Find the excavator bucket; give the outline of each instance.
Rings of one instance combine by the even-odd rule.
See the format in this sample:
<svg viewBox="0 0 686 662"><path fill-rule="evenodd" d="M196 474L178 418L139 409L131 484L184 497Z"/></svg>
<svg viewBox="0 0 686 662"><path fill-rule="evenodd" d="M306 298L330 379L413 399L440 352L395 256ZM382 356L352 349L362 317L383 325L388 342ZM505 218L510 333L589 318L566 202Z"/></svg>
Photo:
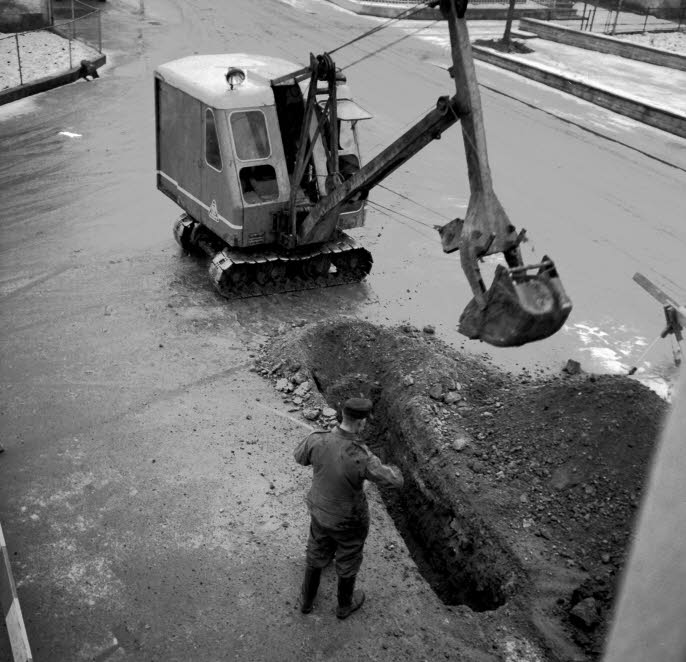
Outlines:
<svg viewBox="0 0 686 662"><path fill-rule="evenodd" d="M572 308L571 300L567 296L552 261L544 257L537 274L527 274L526 270L532 267L516 267L512 269L498 264L493 282L485 295L485 306L481 307L475 297L471 300L461 315L459 322L459 331L471 339L478 339L496 346L507 347L518 346L550 336L562 327Z"/></svg>

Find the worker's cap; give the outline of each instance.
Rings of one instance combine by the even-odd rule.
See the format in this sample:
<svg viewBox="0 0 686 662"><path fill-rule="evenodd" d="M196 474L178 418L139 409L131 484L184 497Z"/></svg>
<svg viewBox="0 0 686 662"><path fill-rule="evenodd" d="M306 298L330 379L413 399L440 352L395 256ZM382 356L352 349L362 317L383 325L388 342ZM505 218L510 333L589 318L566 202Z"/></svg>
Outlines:
<svg viewBox="0 0 686 662"><path fill-rule="evenodd" d="M358 419L364 419L369 415L372 409L372 403L370 400L363 398L351 398L346 400L343 406L343 414L349 418Z"/></svg>

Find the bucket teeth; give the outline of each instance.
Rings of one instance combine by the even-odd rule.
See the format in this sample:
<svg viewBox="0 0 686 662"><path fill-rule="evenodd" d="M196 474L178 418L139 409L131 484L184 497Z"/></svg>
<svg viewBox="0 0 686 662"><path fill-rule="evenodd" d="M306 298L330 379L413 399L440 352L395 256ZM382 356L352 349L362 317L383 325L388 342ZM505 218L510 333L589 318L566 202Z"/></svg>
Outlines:
<svg viewBox="0 0 686 662"><path fill-rule="evenodd" d="M551 261L546 268L542 268L538 274L514 279L506 267L498 265L493 282L486 295L486 304L482 309L475 298L471 300L461 315L459 322L459 331L471 339L478 339L495 346L508 347L518 346L548 337L560 329L570 314L572 306Z"/></svg>

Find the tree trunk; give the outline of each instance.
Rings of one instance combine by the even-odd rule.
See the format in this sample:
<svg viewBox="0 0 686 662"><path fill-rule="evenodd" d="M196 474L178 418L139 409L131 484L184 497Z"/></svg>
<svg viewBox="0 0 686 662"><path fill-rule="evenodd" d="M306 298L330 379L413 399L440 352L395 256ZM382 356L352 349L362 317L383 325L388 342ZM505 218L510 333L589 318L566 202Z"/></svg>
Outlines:
<svg viewBox="0 0 686 662"><path fill-rule="evenodd" d="M506 20L505 31L502 39L503 43L509 46L510 44L510 38L511 28L514 16L515 4L515 0L509 0L508 14Z"/></svg>

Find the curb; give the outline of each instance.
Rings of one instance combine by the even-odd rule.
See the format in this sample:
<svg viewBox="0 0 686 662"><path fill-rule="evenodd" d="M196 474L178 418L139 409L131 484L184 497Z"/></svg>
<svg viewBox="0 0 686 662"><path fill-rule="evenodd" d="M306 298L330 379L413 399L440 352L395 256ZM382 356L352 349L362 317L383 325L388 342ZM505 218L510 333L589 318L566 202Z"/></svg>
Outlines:
<svg viewBox="0 0 686 662"><path fill-rule="evenodd" d="M0 91L0 105L8 103L48 90L71 83L79 79L81 67L79 65L63 73L44 77L33 82ZM97 70L106 63L106 56L101 54L93 60L89 60Z"/></svg>
<svg viewBox="0 0 686 662"><path fill-rule="evenodd" d="M386 18L395 18L401 13L409 9L408 5L385 5L359 0L327 0L331 3L357 14ZM500 8L483 8L476 6L468 5L466 14L466 18L472 20L507 20L508 7ZM545 20L552 20L561 15L567 16L568 12L558 12L552 9L542 7L540 8L515 8L515 18L533 18ZM443 16L439 8L425 8L412 15L412 20L443 20Z"/></svg>
<svg viewBox="0 0 686 662"><path fill-rule="evenodd" d="M542 65L535 66L483 47L471 45L475 58L508 70L546 85L573 95L600 106L686 139L686 116L665 108L652 105L592 84L566 77Z"/></svg>
<svg viewBox="0 0 686 662"><path fill-rule="evenodd" d="M3 612L10 641L14 662L32 662L32 657L14 581L13 578L8 554L1 525L0 526L0 552L2 556L2 567L0 567L0 604Z"/></svg>
<svg viewBox="0 0 686 662"><path fill-rule="evenodd" d="M655 65L669 67L686 72L686 55L666 51L648 46L632 43L611 36L588 33L564 26L553 25L546 22L528 18L522 18L518 27L522 30L547 40L593 51L615 55Z"/></svg>

